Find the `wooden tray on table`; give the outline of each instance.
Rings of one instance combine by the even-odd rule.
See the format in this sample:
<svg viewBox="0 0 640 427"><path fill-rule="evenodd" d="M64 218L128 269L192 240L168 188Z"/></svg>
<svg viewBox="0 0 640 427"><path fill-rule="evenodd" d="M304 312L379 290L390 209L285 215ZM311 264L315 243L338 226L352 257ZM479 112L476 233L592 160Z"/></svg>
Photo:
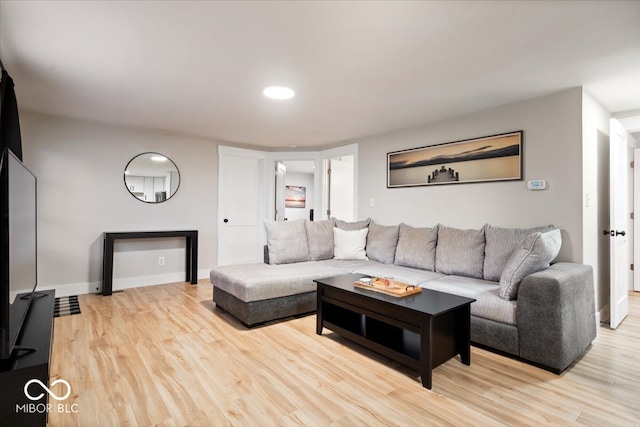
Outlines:
<svg viewBox="0 0 640 427"><path fill-rule="evenodd" d="M422 292L422 288L421 287L400 282L391 279L391 287L387 283L388 279L380 278L373 278L369 283L364 283L360 281L353 282L355 287L356 287L373 291L396 297L404 297Z"/></svg>

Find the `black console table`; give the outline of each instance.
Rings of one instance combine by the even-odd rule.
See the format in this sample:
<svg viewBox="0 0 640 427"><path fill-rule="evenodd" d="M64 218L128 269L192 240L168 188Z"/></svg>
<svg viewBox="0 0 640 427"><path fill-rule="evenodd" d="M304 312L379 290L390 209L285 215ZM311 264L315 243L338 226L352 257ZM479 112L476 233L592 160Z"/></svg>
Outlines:
<svg viewBox="0 0 640 427"><path fill-rule="evenodd" d="M33 385L30 392L35 395L43 394L35 401L27 398L24 391L25 383L35 379L47 386L49 385L51 349L53 339L55 290L36 291L26 316L19 336L16 345L31 349L27 352L15 351L11 358L0 361L0 424L7 426L26 426L33 427L46 425L48 412L44 410L48 402L48 394L37 385ZM27 303L20 300L20 296L28 294L19 294L16 298L16 304Z"/></svg>
<svg viewBox="0 0 640 427"><path fill-rule="evenodd" d="M102 292L104 296L112 295L114 244L115 240L126 239L170 238L175 237L186 237L186 281L192 284L197 284L198 266L198 230L183 230L181 231L156 231L134 232L104 232L104 238Z"/></svg>

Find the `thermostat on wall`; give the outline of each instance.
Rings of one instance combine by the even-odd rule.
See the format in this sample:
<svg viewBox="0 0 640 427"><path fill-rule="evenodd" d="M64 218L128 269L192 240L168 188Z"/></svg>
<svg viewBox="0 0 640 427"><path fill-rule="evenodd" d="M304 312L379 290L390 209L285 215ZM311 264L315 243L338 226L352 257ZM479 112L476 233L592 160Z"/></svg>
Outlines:
<svg viewBox="0 0 640 427"><path fill-rule="evenodd" d="M546 187L546 181L544 180L530 180L527 182L527 186L529 190L544 190Z"/></svg>

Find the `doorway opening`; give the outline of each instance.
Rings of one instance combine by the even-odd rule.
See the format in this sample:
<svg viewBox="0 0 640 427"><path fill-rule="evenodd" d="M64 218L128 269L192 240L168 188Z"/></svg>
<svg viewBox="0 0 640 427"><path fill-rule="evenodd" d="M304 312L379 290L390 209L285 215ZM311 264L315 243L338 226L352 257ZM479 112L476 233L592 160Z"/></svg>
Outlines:
<svg viewBox="0 0 640 427"><path fill-rule="evenodd" d="M303 219L314 220L316 210L315 205L315 161L311 160L285 160L287 161L276 161L276 175L275 196L276 200L275 217L275 221L281 221Z"/></svg>

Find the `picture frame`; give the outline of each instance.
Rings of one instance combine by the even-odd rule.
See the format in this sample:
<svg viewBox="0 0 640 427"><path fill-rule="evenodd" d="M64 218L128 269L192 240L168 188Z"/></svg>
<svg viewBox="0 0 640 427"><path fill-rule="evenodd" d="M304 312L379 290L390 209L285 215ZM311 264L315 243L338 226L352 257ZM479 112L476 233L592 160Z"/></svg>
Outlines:
<svg viewBox="0 0 640 427"><path fill-rule="evenodd" d="M285 185L285 208L306 208L306 187L301 186Z"/></svg>
<svg viewBox="0 0 640 427"><path fill-rule="evenodd" d="M387 153L387 188L394 188L503 181L512 181L523 180L523 130L512 132L397 151Z"/></svg>

